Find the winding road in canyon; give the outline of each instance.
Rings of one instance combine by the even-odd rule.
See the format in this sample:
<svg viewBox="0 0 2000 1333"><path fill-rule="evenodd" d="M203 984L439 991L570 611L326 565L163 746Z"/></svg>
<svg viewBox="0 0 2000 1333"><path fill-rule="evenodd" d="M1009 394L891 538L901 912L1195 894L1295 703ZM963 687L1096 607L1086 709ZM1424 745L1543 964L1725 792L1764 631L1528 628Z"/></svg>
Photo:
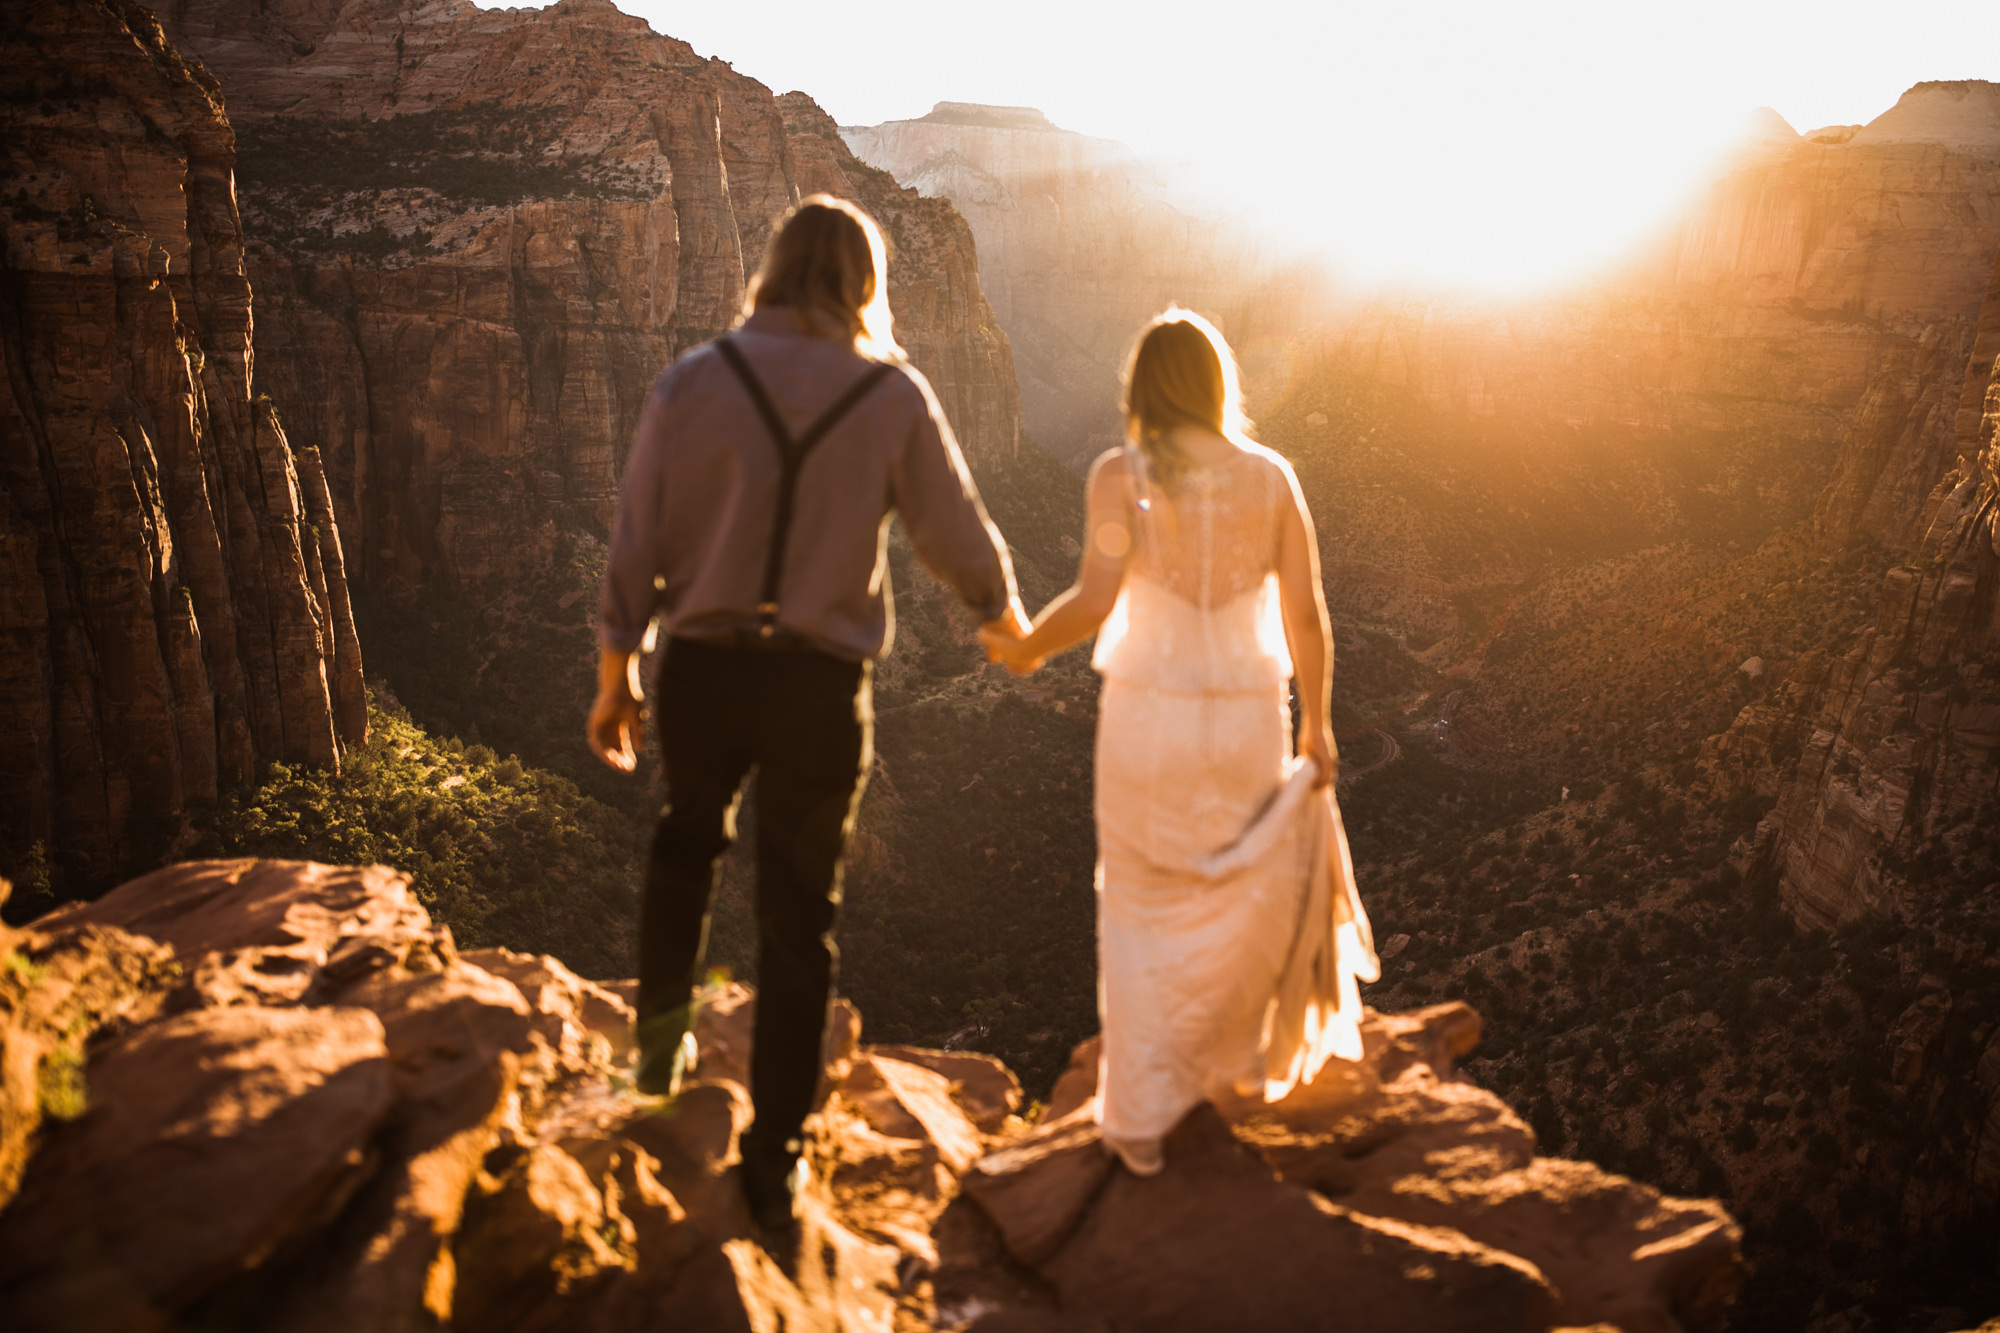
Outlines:
<svg viewBox="0 0 2000 1333"><path fill-rule="evenodd" d="M1359 767L1347 768L1340 773L1339 780L1343 782L1351 781L1367 775L1385 766L1400 756L1400 746L1391 734L1377 727L1373 733L1380 741L1381 747L1377 757L1368 763Z"/></svg>

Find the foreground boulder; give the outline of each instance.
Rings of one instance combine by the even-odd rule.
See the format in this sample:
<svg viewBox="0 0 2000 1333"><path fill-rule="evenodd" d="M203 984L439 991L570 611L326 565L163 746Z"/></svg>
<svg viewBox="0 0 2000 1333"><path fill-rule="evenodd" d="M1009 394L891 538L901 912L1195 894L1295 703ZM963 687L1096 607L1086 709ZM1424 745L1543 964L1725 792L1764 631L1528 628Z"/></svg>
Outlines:
<svg viewBox="0 0 2000 1333"><path fill-rule="evenodd" d="M990 1056L861 1045L859 1016L842 1003L828 1029L823 1103L809 1126L812 1179L798 1233L781 1243L757 1235L732 1172L751 1110L746 1085L755 996L739 985L717 991L702 1014L693 1084L671 1106L630 1091L630 984L596 985L553 960L496 949L461 953L392 870L237 860L173 866L2 938L0 1299L17 1329L927 1329L1539 1329L1594 1323L1636 1333L1715 1329L1741 1271L1735 1225L1715 1203L1675 1200L1584 1164L1535 1158L1531 1134L1497 1099L1454 1078L1451 1063L1477 1040L1478 1018L1461 1005L1369 1019L1365 1061L1337 1067L1284 1103L1199 1108L1171 1136L1165 1174L1142 1181L1109 1164L1091 1121L1096 1046L1087 1043L1036 1124L1023 1122L1019 1082Z"/></svg>
<svg viewBox="0 0 2000 1333"><path fill-rule="evenodd" d="M1453 1077L1453 1062L1476 1044L1480 1020L1462 1004L1447 1004L1398 1015L1369 1014L1361 1063L1335 1063L1280 1103L1243 1102L1196 1109L1167 1141L1167 1171L1144 1181L1108 1165L1090 1114L1096 1071L1095 1043L1081 1049L1048 1108L1055 1117L978 1162L961 1183L978 1216L953 1219L938 1285L962 1301L984 1302L996 1249L1049 1284L1058 1308L1120 1330L1270 1328L1494 1330L1606 1324L1629 1333L1693 1333L1720 1328L1743 1271L1737 1226L1718 1203L1674 1199L1585 1163L1535 1157L1532 1131L1495 1096Z"/></svg>

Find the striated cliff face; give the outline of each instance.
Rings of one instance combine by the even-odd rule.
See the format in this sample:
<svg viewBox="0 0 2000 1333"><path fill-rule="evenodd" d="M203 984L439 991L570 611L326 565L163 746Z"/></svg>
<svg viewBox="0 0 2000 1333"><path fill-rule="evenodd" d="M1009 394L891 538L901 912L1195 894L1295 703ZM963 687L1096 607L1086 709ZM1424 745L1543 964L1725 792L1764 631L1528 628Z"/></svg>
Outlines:
<svg viewBox="0 0 2000 1333"><path fill-rule="evenodd" d="M1873 623L1842 655L1802 661L1776 698L1746 711L1732 730L1711 743L1720 784L1776 796L1778 804L1759 832L1760 849L1781 869L1783 894L1803 920L1822 927L1877 913L1911 918L1935 912L1931 882L2000 821L1995 794L2000 764L2000 527L2000 269L1996 266L1967 367L1957 381L1916 404L1906 439L1935 435L1938 418L1968 433L1941 432L1963 449L1910 528L1910 560L1887 572ZM1885 467L1891 489L1909 468ZM1956 411L1961 402L1978 403L1978 417Z"/></svg>
<svg viewBox="0 0 2000 1333"><path fill-rule="evenodd" d="M860 1016L840 1002L830 1021L820 1102L806 1126L808 1178L796 1232L761 1234L747 1217L734 1167L748 1112L754 994L730 984L704 1004L689 1083L671 1106L631 1094L631 982L590 983L550 956L458 948L390 868L228 860L171 866L15 933L0 927L0 950L24 963L0 974L0 1296L24 1326L81 1330L192 1326L238 1330L789 1328L825 1330L1311 1328L1537 1332L1559 1326L1702 1333L1720 1329L1744 1270L1736 1221L1713 1200L1674 1198L1581 1161L1540 1158L1528 1126L1453 1068L1479 1042L1480 1018L1461 1003L1364 1018L1364 1059L1332 1066L1285 1101L1195 1109L1167 1141L1168 1170L1143 1181L1111 1165L1093 1122L1098 1043L1086 1042L1032 1124L1014 1074L990 1055L860 1043Z"/></svg>
<svg viewBox="0 0 2000 1333"><path fill-rule="evenodd" d="M162 13L177 40L215 73L242 140L240 183L264 330L258 378L300 433L322 441L333 499L367 586L499 587L547 566L562 529L600 530L615 498L620 462L652 378L677 352L730 326L775 217L802 194L824 189L854 198L878 216L893 243L891 294L901 340L934 383L973 460L1010 454L1019 429L1009 350L978 290L970 233L947 205L902 190L845 151L830 121L800 93L781 97L600 0L565 0L541 10L478 10L467 0L440 0L414 8L389 0L327 5L305 0L175 0Z"/></svg>
<svg viewBox="0 0 2000 1333"><path fill-rule="evenodd" d="M1176 300L1218 320L1240 347L1295 330L1307 298L1278 275L1279 261L1239 222L1190 215L1173 203L1159 171L1122 144L1061 130L1035 110L945 102L920 119L839 130L854 154L928 196L948 199L966 217L977 240L981 282L1013 346L1027 425L1039 443L1073 464L1092 456L1091 435L1119 432L1116 378L1133 336L1142 322Z"/></svg>
<svg viewBox="0 0 2000 1333"><path fill-rule="evenodd" d="M5 239L0 336L7 374L0 401L0 865L44 867L84 890L157 855L188 809L275 758L333 765L367 730L360 655L349 607L340 534L318 452L291 446L270 401L252 395L252 309L231 175L235 144L213 79L182 62L148 12L121 0L79 0L10 12L0 23L0 50L13 88L0 111L8 189L0 203Z"/></svg>
<svg viewBox="0 0 2000 1333"><path fill-rule="evenodd" d="M1769 696L1743 709L1731 727L1703 744L1701 762L1716 798L1770 801L1771 811L1737 849L1801 924L1866 940L1901 937L1892 966L1902 983L1896 1007L1884 1013L1890 1077L1904 1103L1925 1109L1925 1142L1902 1189L1900 1212L1907 1226L1978 1214L2000 1197L2000 1035L1993 1020L1992 945L2000 935L2000 901L1991 874L2000 857L2000 265L1996 265L1963 375L1913 404L1900 451L1890 451L1878 492L1895 490L1914 467L1912 442L1942 436L1959 446L1951 469L1931 492L1902 543L1909 555L1882 578L1873 618L1853 639L1803 657Z"/></svg>

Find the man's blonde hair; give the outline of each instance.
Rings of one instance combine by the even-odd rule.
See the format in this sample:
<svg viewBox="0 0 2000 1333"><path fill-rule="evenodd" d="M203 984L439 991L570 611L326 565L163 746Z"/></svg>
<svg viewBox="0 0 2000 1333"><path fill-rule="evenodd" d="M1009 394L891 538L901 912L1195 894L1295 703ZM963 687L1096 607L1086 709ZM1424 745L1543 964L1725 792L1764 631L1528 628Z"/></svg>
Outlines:
<svg viewBox="0 0 2000 1333"><path fill-rule="evenodd" d="M804 331L815 332L808 316L819 315L850 336L858 352L879 359L903 356L893 336L887 289L887 256L881 231L872 218L850 201L817 193L799 202L774 230L761 265L746 291L745 310L784 306L799 314Z"/></svg>

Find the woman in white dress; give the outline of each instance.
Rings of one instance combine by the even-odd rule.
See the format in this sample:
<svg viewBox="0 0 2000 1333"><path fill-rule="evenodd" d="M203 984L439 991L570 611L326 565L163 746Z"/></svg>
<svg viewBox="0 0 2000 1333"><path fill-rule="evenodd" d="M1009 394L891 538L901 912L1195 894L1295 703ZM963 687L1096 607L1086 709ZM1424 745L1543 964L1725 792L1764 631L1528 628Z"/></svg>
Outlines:
<svg viewBox="0 0 2000 1333"><path fill-rule="evenodd" d="M1290 464L1246 436L1234 360L1219 333L1198 314L1171 308L1144 329L1125 370L1126 446L1100 456L1090 472L1085 548L1076 584L1044 609L1025 638L983 634L989 654L1022 675L1096 631L1095 665L1102 675L1096 765L1102 1060L1097 1111L1106 1144L1140 1176L1162 1169L1161 1139L1202 1099L1235 1096L1278 1100L1333 1057L1360 1059L1358 982L1379 972L1332 794L1337 758L1327 720L1333 651L1312 523ZM1294 757L1287 681L1296 676L1303 714Z"/></svg>

